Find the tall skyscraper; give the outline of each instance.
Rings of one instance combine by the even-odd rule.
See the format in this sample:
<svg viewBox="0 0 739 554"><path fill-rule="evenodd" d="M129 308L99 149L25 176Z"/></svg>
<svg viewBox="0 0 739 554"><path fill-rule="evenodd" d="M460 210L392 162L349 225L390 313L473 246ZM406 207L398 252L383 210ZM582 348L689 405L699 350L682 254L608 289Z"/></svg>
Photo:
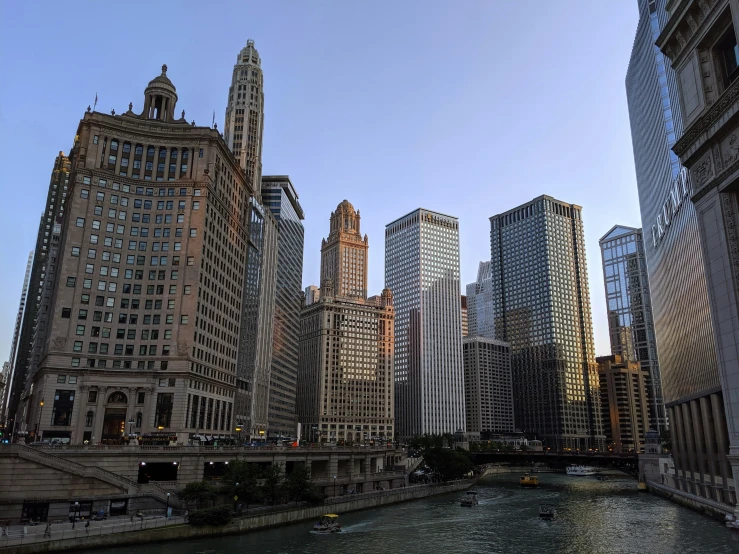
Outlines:
<svg viewBox="0 0 739 554"><path fill-rule="evenodd" d="M581 208L546 196L541 196L525 204L491 218L491 264L495 317L495 331L498 339L511 343L515 418L517 428L543 439L553 448L604 448L604 439L600 409L597 369L595 362L590 303Z"/></svg>
<svg viewBox="0 0 739 554"><path fill-rule="evenodd" d="M6 424L10 431L12 432L19 400L25 378L25 370L18 365L19 369L17 375L15 372L18 348L18 342L24 320L24 316L26 309L30 279L35 251L30 251L28 258L15 325L9 358L3 402L0 406L2 422Z"/></svg>
<svg viewBox="0 0 739 554"><path fill-rule="evenodd" d="M693 139L675 139L683 135L684 124L691 125L704 109L715 108L715 95L724 87L721 82L712 82L712 77L698 85L695 76L704 71L691 67L679 77L655 43L667 26L666 0L639 0L639 21L626 79L626 87L642 222L663 394L669 421L675 467L675 482L667 485L704 497L728 502L736 496L728 484L732 474L728 460L731 420L724 412L725 390L722 396L718 352L723 350L718 339L727 334L719 327L716 318L730 303L711 304L709 292L709 281L716 268L706 269L698 212L689 197L696 193L696 177L680 166L681 159L670 149ZM684 21L683 28L693 34L692 25L703 22L699 2L688 2L681 14L691 13L692 22ZM689 104L681 103L679 95L679 82L683 78L689 89ZM707 142L690 149L692 159L709 148ZM673 56L684 47L676 41L672 26ZM716 14L728 1L709 3ZM701 169L699 182L712 172ZM710 50L689 56L711 56ZM713 67L711 58L706 60L705 68ZM693 58L682 56L680 63Z"/></svg>
<svg viewBox="0 0 739 554"><path fill-rule="evenodd" d="M457 218L424 209L418 209L386 225L385 234L385 284L393 291L396 314L395 327L395 380L397 433L402 439L424 434L454 433L465 428L464 373L462 355L462 333L460 291L459 226Z"/></svg>
<svg viewBox="0 0 739 554"><path fill-rule="evenodd" d="M646 259L644 249L642 230L618 225L601 238L599 242L601 250L608 315L611 350L612 355L618 355L627 360L639 362L641 369L647 372L647 389L649 401L649 427L661 432L667 428L667 422L662 392Z"/></svg>
<svg viewBox="0 0 739 554"><path fill-rule="evenodd" d="M493 291L491 267L491 261L486 261L479 264L477 279L475 283L468 284L466 288L467 296L467 305L469 336L476 336L488 338L495 338L494 314Z"/></svg>
<svg viewBox="0 0 739 554"><path fill-rule="evenodd" d="M262 198L265 206L271 211L278 223L276 287L276 294L274 318L272 359L269 388L268 433L273 436L294 436L296 431L296 389L298 362L298 346L300 335L300 315L302 300L302 277L304 244L303 211L299 203L297 194L288 176L262 176Z"/></svg>
<svg viewBox="0 0 739 554"><path fill-rule="evenodd" d="M245 173L252 189L256 191L258 197L261 184L263 131L264 121L264 103L263 76L259 54L254 45L254 41L249 39L246 46L239 53L233 70L225 117L224 139Z"/></svg>
<svg viewBox="0 0 739 554"><path fill-rule="evenodd" d="M52 235L53 226L57 218L63 215L67 193L70 164L69 159L60 151L55 160L47 193L45 208L41 216L33 257L33 263L28 284L25 307L17 341L15 359L11 360L12 370L8 410L8 418L14 417L19 408L20 394L29 375L29 367L40 304L42 289L45 277L45 272Z"/></svg>
<svg viewBox="0 0 739 554"><path fill-rule="evenodd" d="M466 431L469 438L487 438L492 433L512 433L514 429L514 417L510 345L504 342L482 337L469 336L463 339L463 348L465 383Z"/></svg>
<svg viewBox="0 0 739 554"><path fill-rule="evenodd" d="M175 117L177 94L166 68L145 87L142 113L134 113L132 104L120 116L88 111L80 121L70 159L69 188L61 227L60 258L49 307L49 329L37 372L32 376L33 394L26 419L46 438L67 439L74 443L119 442L130 421L133 432L185 442L200 435L231 436L245 269L249 199L254 193L242 170L218 132Z"/></svg>
<svg viewBox="0 0 739 554"><path fill-rule="evenodd" d="M243 321L239 352L237 393L235 401L236 424L247 437L266 437L268 432L270 385L270 377L272 362L273 332L277 266L277 222L271 211L263 205L261 184L264 111L263 77L260 57L250 38L239 53L233 70L226 111L224 139L243 170L255 194L249 201L249 237L247 251L246 281L243 293Z"/></svg>
<svg viewBox="0 0 739 554"><path fill-rule="evenodd" d="M344 200L330 216L330 232L328 238L323 240L321 248L321 287L325 280L329 279L333 282L337 296L366 298L367 292L367 263L368 241L366 234L362 237L360 230L360 213L355 211L350 203Z"/></svg>
<svg viewBox="0 0 739 554"><path fill-rule="evenodd" d="M648 371L643 369L640 364L621 355L612 355L596 358L598 366L602 416L607 445L610 450L619 453L633 452L638 453L645 445L646 434L649 429L649 410L647 387Z"/></svg>
<svg viewBox="0 0 739 554"><path fill-rule="evenodd" d="M322 274L338 276L346 283L343 290L349 294L338 294L331 277L323 279L319 298L302 309L300 338L297 411L304 435L319 442L360 443L376 439L390 439L394 437L393 361L394 357L394 325L393 294L386 287L379 296L364 298L357 293L367 288L367 248L361 248L362 263L351 255L353 251L327 249L325 239L322 244ZM356 237L359 231L359 214L345 199L331 215L329 245L336 240L336 229L350 229ZM366 236L360 243L367 245Z"/></svg>

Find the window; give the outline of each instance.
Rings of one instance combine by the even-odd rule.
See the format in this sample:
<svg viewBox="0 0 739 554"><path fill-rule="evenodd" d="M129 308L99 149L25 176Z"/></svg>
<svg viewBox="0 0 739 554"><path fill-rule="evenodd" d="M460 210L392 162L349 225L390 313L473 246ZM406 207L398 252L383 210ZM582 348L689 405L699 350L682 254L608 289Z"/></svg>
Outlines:
<svg viewBox="0 0 739 554"><path fill-rule="evenodd" d="M80 363L80 358L72 358L71 361L71 366L74 367L79 367Z"/></svg>
<svg viewBox="0 0 739 554"><path fill-rule="evenodd" d="M76 220L76 226L79 227L84 227L85 221L85 219L83 218L78 217Z"/></svg>
<svg viewBox="0 0 739 554"><path fill-rule="evenodd" d="M732 24L713 49L717 55L723 80L723 87L726 88L739 76L739 45L737 45L737 41L734 29Z"/></svg>
<svg viewBox="0 0 739 554"><path fill-rule="evenodd" d="M75 287L76 282L76 278L74 277L67 277L66 284L67 287Z"/></svg>
<svg viewBox="0 0 739 554"><path fill-rule="evenodd" d="M94 416L94 412L92 411L88 411L86 415L85 426L88 427L92 427ZM92 394L92 393L93 392L89 393Z"/></svg>
<svg viewBox="0 0 739 554"><path fill-rule="evenodd" d="M80 192L80 198L85 199L89 198L89 190L85 189L81 189Z"/></svg>
<svg viewBox="0 0 739 554"><path fill-rule="evenodd" d="M197 229L195 228L191 228L189 234L190 237L196 237L197 235Z"/></svg>
<svg viewBox="0 0 739 554"><path fill-rule="evenodd" d="M85 325L80 325L76 326L76 335L84 335L85 333Z"/></svg>
<svg viewBox="0 0 739 554"><path fill-rule="evenodd" d="M188 324L189 317L187 316L189 315L181 315L180 322L182 324Z"/></svg>
<svg viewBox="0 0 739 554"><path fill-rule="evenodd" d="M54 402L52 412L52 418L51 425L56 426L66 426L70 424L74 400L74 390L56 390L54 398Z"/></svg>
<svg viewBox="0 0 739 554"><path fill-rule="evenodd" d="M62 383L62 384L66 382L66 375L58 375L57 378L57 383Z"/></svg>
<svg viewBox="0 0 739 554"><path fill-rule="evenodd" d="M173 400L174 394L170 393L158 393L157 398L155 418L155 425L158 427L169 427L171 419L173 404Z"/></svg>
<svg viewBox="0 0 739 554"><path fill-rule="evenodd" d="M145 392L138 392L137 395L137 404L144 404L145 400Z"/></svg>
<svg viewBox="0 0 739 554"><path fill-rule="evenodd" d="M71 308L62 308L62 318L67 318L67 319L71 317Z"/></svg>
<svg viewBox="0 0 739 554"><path fill-rule="evenodd" d="M78 315L78 319L82 320L86 320L87 318L88 310L84 309L80 309Z"/></svg>
<svg viewBox="0 0 739 554"><path fill-rule="evenodd" d="M71 252L71 256L75 257L79 257L80 255L80 247L72 247Z"/></svg>
<svg viewBox="0 0 739 554"><path fill-rule="evenodd" d="M184 288L184 294L188 295L191 294L191 285L185 285Z"/></svg>
<svg viewBox="0 0 739 554"><path fill-rule="evenodd" d="M194 256L188 256L187 259L187 265L189 266L193 266L194 264Z"/></svg>

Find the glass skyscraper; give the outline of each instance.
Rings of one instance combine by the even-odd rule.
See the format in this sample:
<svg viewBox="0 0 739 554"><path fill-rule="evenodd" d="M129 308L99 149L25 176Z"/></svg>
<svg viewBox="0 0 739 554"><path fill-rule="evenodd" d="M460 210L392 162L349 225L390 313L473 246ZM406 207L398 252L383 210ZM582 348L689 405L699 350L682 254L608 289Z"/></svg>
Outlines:
<svg viewBox="0 0 739 554"><path fill-rule="evenodd" d="M553 448L603 449L605 443L601 419L597 368L595 360L581 208L546 196L541 196L523 205L491 218L491 264L496 338L509 342L511 347L514 405L517 428L544 441Z"/></svg>
<svg viewBox="0 0 739 554"><path fill-rule="evenodd" d="M653 315L663 394L672 438L676 483L669 483L679 489L711 498L720 498L724 495L720 467L726 467L726 453L719 448L705 447L693 439L706 435L722 438L726 429L719 377L717 353L696 209L690 199L693 187L691 179L672 151L676 138L683 134L683 119L676 74L654 43L667 22L666 0L639 0L639 21L625 82L626 88ZM705 429L695 436L696 429L704 425Z"/></svg>
<svg viewBox="0 0 739 554"><path fill-rule="evenodd" d="M277 221L278 228L277 247L276 294L273 331L273 345L269 392L268 435L273 436L293 436L296 429L295 408L298 359L304 242L303 211L299 203L297 194L288 176L262 176L262 199L266 208L270 210Z"/></svg>
<svg viewBox="0 0 739 554"><path fill-rule="evenodd" d="M649 410L649 427L661 432L665 429L667 424L662 394L647 269L642 233L641 229L617 225L612 228L599 242L601 250L608 314L609 330L612 355L619 355L630 361L638 361L642 370L648 374L647 387Z"/></svg>
<svg viewBox="0 0 739 554"><path fill-rule="evenodd" d="M477 336L494 339L495 335L493 305L493 289L491 267L491 261L486 261L479 264L478 274L476 282L468 284L466 289L467 297L468 336L473 337Z"/></svg>
<svg viewBox="0 0 739 554"><path fill-rule="evenodd" d="M459 226L457 218L423 209L418 209L386 225L385 239L385 285L393 291L395 311L395 409L397 434L404 438L428 433L433 434L453 433L465 429L464 369L463 370L459 245Z"/></svg>

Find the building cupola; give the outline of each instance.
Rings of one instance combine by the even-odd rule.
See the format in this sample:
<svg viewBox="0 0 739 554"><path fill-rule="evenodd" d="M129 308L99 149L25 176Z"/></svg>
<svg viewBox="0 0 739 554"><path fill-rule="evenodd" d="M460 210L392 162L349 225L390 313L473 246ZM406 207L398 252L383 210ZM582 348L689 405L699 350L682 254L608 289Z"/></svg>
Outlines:
<svg viewBox="0 0 739 554"><path fill-rule="evenodd" d="M175 87L166 75L167 69L167 65L162 65L162 74L150 81L145 91L145 96L144 109L141 117L148 119L152 119L164 122L175 122L174 112L177 100L178 99Z"/></svg>

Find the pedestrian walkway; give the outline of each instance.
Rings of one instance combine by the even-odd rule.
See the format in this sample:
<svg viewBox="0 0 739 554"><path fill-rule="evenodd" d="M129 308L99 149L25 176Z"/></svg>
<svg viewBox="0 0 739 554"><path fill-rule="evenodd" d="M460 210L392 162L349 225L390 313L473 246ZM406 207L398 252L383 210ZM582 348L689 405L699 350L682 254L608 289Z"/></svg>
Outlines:
<svg viewBox="0 0 739 554"><path fill-rule="evenodd" d="M89 520L73 524L68 522L36 525L14 525L2 528L0 535L0 548L20 545L78 538L136 531L172 525L179 525L185 523L185 516L178 516L167 518L162 515L141 517L121 516L101 521L95 521Z"/></svg>

